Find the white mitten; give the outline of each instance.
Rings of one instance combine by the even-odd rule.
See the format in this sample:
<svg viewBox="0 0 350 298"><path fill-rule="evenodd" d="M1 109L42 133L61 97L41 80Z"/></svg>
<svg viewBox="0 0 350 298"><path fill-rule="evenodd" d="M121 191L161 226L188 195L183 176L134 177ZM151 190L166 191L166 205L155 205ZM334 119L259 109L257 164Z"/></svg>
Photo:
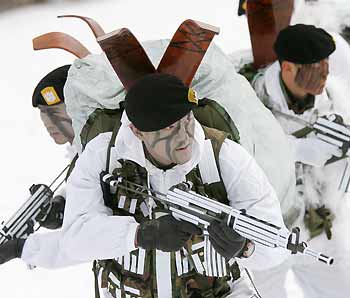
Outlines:
<svg viewBox="0 0 350 298"><path fill-rule="evenodd" d="M293 141L295 149L295 161L310 165L317 167L321 167L325 165L325 164L332 156L341 157L342 155L342 150L337 146L326 142L316 137L311 138L302 138L298 139L294 138Z"/></svg>

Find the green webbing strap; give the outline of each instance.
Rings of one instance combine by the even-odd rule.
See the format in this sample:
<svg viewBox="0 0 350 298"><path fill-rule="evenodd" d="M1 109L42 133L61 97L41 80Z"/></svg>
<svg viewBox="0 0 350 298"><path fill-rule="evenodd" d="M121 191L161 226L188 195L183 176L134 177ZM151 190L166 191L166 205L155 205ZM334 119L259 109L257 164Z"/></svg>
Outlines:
<svg viewBox="0 0 350 298"><path fill-rule="evenodd" d="M107 152L106 165L105 170L106 168L106 172L109 172L110 158L111 150L115 143L116 137L120 127L120 124L117 120L116 123L113 129L113 131L111 139L108 146Z"/></svg>
<svg viewBox="0 0 350 298"><path fill-rule="evenodd" d="M310 127L305 127L301 129L296 131L293 133L291 134L295 137L298 138L302 138L304 137L313 131L314 129Z"/></svg>
<svg viewBox="0 0 350 298"><path fill-rule="evenodd" d="M92 270L94 274L94 280L95 294L95 298L100 298L99 288L98 281L98 271L99 271L97 267L97 262L95 259L93 262L93 266Z"/></svg>

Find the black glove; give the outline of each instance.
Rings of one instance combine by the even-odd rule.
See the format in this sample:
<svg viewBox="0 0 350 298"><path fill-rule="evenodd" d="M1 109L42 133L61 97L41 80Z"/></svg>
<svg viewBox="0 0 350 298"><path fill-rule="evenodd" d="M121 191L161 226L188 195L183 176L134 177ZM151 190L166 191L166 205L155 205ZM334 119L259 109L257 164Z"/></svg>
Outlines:
<svg viewBox="0 0 350 298"><path fill-rule="evenodd" d="M22 252L25 241L25 239L14 239L8 241L0 246L0 264L6 263L7 262L15 258L21 257Z"/></svg>
<svg viewBox="0 0 350 298"><path fill-rule="evenodd" d="M152 249L158 249L167 252L174 251L178 250L185 245L186 241L190 239L192 235L197 234L197 235L203 233L198 227L193 224L180 220L176 220L173 216L169 215L165 215L157 219L154 219L140 224L138 229L136 238L137 240L137 245L147 250Z"/></svg>
<svg viewBox="0 0 350 298"><path fill-rule="evenodd" d="M208 228L210 242L218 253L227 259L231 259L233 257L241 257L243 253L246 249L247 239L243 237L227 225L225 221L220 222L216 221L212 221Z"/></svg>
<svg viewBox="0 0 350 298"><path fill-rule="evenodd" d="M57 196L52 199L50 206L48 210L42 210L35 219L40 223L41 227L42 226L48 229L57 229L61 227L63 222L63 218L65 206L65 198L62 196Z"/></svg>

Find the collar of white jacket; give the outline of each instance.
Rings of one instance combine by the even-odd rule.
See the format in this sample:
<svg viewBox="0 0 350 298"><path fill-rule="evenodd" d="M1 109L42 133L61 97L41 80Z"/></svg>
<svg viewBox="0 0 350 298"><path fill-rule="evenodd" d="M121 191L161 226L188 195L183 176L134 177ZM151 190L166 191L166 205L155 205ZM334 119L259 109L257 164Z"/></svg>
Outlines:
<svg viewBox="0 0 350 298"><path fill-rule="evenodd" d="M129 126L131 123L124 110L121 120L122 124L118 132L115 143L115 148L117 155L125 159L131 160L135 162L141 166L146 168L150 172L160 170L148 161L146 160L142 144L142 142L134 135ZM177 165L168 171L174 170L175 171L180 171L186 174L192 170L199 162L202 157L205 137L204 132L199 122L195 120L194 140L193 144L192 153L192 158L187 162L181 165Z"/></svg>

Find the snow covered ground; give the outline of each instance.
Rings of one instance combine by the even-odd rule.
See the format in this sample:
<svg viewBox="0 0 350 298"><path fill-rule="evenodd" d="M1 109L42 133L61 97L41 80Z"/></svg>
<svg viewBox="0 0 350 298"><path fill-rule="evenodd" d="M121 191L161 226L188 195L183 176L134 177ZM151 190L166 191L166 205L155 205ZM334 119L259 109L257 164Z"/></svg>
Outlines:
<svg viewBox="0 0 350 298"><path fill-rule="evenodd" d="M69 161L65 157L65 147L56 145L49 137L39 118L39 111L31 108L31 97L34 87L44 74L56 67L72 62L73 56L60 50L32 51L31 39L49 31L60 31L68 33L80 40L93 52L99 54L100 50L86 24L76 19L56 19L57 14L77 14L91 17L98 21L107 32L123 27L128 27L139 40L170 38L183 20L189 18L205 22L220 27L221 32L214 40L227 53L250 47L247 23L245 17L236 17L238 0L195 0L189 1L181 0L173 1L149 0L145 1L127 0L102 0L32 6L0 14L0 31L1 35L0 66L1 113L0 121L1 151L0 155L2 195L0 199L0 218L6 221L29 195L28 188L34 183L49 183ZM21 261L12 261L0 267L0 297L13 298L53 298L94 297L93 284L93 276L90 263L55 271L50 271L42 269L28 270ZM287 288L290 297L297 298L302 297L290 273L288 277Z"/></svg>

